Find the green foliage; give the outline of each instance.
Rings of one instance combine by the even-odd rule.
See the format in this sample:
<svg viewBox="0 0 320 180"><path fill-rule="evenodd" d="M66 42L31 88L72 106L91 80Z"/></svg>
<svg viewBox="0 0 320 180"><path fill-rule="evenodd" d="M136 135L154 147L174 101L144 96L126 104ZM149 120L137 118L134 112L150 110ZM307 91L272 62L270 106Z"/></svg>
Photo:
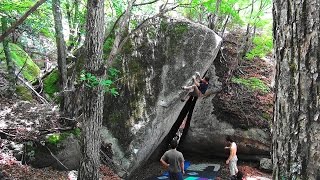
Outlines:
<svg viewBox="0 0 320 180"><path fill-rule="evenodd" d="M115 38L113 34L111 37L110 35L109 39L108 37L104 43L103 47L103 51L106 56L107 57L110 53L112 49Z"/></svg>
<svg viewBox="0 0 320 180"><path fill-rule="evenodd" d="M3 12L12 13L16 12L20 13L25 11L29 9L35 2L31 0L1 0L0 3L0 11Z"/></svg>
<svg viewBox="0 0 320 180"><path fill-rule="evenodd" d="M53 97L53 94L57 92L59 92L59 72L56 68L56 70L53 70L48 76L44 78L43 82L44 86L44 92L50 96L51 97Z"/></svg>
<svg viewBox="0 0 320 180"><path fill-rule="evenodd" d="M270 88L262 81L259 79L255 77L253 77L246 79L242 78L238 78L234 77L233 79L232 77L232 82L235 83L243 85L248 88L255 91L255 90L259 90L264 93L266 93L270 92Z"/></svg>
<svg viewBox="0 0 320 180"><path fill-rule="evenodd" d="M64 140L72 134L76 137L79 138L81 134L81 130L78 128L76 128L72 130L67 132L59 133L55 133L51 134L46 137L46 142L48 142L48 143L53 145L57 145L62 141Z"/></svg>
<svg viewBox="0 0 320 180"><path fill-rule="evenodd" d="M40 34L50 38L54 38L53 29L53 21L51 9L51 3L45 3L39 7L36 11L29 15L27 19L24 21L25 22L18 27L21 29L29 31L28 35L35 36ZM33 0L1 0L0 3L0 12L8 16L9 17L16 17L16 19L21 16L28 10L37 2ZM11 21L15 21L12 18Z"/></svg>
<svg viewBox="0 0 320 180"><path fill-rule="evenodd" d="M51 134L47 136L47 142L54 145L58 144L58 141L59 143L61 139L60 134L56 133L52 134Z"/></svg>
<svg viewBox="0 0 320 180"><path fill-rule="evenodd" d="M116 16L119 17L125 10L126 6L125 1L119 0L113 0L111 1L114 11L116 12Z"/></svg>
<svg viewBox="0 0 320 180"><path fill-rule="evenodd" d="M33 99L32 95L29 89L24 86L19 85L17 86L16 87L16 91L17 95L23 100L28 101L34 100Z"/></svg>
<svg viewBox="0 0 320 180"><path fill-rule="evenodd" d="M117 90L113 85L114 85L114 79L118 76L119 72L117 69L113 68L109 68L108 71L108 77L111 79L98 79L97 77L90 73L83 70L81 72L80 77L80 81L87 87L91 88L95 87L99 85L103 87L105 92L109 92L110 93L114 96L118 96L119 94Z"/></svg>
<svg viewBox="0 0 320 180"><path fill-rule="evenodd" d="M72 130L71 133L77 137L80 137L81 133L81 132L80 128L76 128Z"/></svg>
<svg viewBox="0 0 320 180"><path fill-rule="evenodd" d="M17 45L12 43L9 43L9 45L11 56L15 64L19 69L23 67L24 66L23 71L22 69L22 74L26 80L27 79L28 81L32 81L36 80L40 73L40 69L33 61L25 51ZM3 49L2 43L0 43L0 59L1 61L5 61L5 57Z"/></svg>
<svg viewBox="0 0 320 180"><path fill-rule="evenodd" d="M255 57L259 57L260 58L264 57L270 53L272 52L273 46L273 40L271 34L270 36L266 35L261 35L263 36L256 36L253 40L254 48L246 54L246 58L250 60L251 60Z"/></svg>

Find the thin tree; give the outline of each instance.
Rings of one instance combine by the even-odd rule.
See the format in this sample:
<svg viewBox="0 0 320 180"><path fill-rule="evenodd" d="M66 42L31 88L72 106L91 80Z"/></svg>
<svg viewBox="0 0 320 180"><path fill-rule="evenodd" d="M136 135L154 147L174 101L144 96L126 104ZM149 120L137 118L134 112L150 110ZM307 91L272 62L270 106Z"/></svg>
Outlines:
<svg viewBox="0 0 320 180"><path fill-rule="evenodd" d="M210 28L210 29L215 31L216 29L216 25L218 20L218 16L221 3L222 0L216 0L215 9L214 13L210 13L208 16L208 28Z"/></svg>
<svg viewBox="0 0 320 180"><path fill-rule="evenodd" d="M8 75L9 85L9 94L11 95L15 92L16 86L15 70L15 66L10 53L9 42L8 38L4 38L3 43L3 47L6 60L7 66ZM2 16L4 17L1 18L2 32L4 32L7 30L7 26L8 22L7 21L7 17Z"/></svg>
<svg viewBox="0 0 320 180"><path fill-rule="evenodd" d="M320 179L320 115L320 50L320 0L308 0L304 1L296 0L289 1L273 0L273 16L274 20L273 25L274 44L275 58L277 63L276 68L276 94L273 125L272 129L273 137L273 179L292 179L311 180Z"/></svg>
<svg viewBox="0 0 320 180"><path fill-rule="evenodd" d="M82 127L81 144L82 158L81 160L78 178L80 180L99 180L99 175L100 155L99 153L101 141L100 132L102 125L103 114L104 92L101 86L88 87L84 86L83 103L83 118ZM105 75L105 70L103 62L103 53L104 31L104 0L88 0L87 5L87 16L86 31L87 29L85 44L86 51L85 60L85 71L91 73L99 79L103 78Z"/></svg>
<svg viewBox="0 0 320 180"><path fill-rule="evenodd" d="M52 3L52 9L54 18L55 30L57 48L58 60L58 67L60 78L60 83L61 97L62 97L60 101L60 110L62 114L65 114L64 109L65 109L66 97L67 77L66 55L66 44L64 39L62 21L62 12L60 6L60 0L53 0Z"/></svg>

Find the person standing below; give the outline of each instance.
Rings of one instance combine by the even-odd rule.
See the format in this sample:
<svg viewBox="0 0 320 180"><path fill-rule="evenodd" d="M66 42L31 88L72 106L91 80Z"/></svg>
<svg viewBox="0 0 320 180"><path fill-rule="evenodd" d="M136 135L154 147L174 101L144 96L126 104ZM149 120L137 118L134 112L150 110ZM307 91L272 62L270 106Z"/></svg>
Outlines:
<svg viewBox="0 0 320 180"><path fill-rule="evenodd" d="M232 140L230 136L228 136L227 135L226 140L229 144L230 146L224 148L226 149L230 149L230 154L227 160L226 161L227 166L229 163L229 167L231 178L232 179L236 179L236 175L238 172L237 163L238 159L236 154L237 152L237 147L236 143Z"/></svg>
<svg viewBox="0 0 320 180"><path fill-rule="evenodd" d="M176 149L178 144L176 139L173 139L170 145L171 149L165 152L163 156L161 157L160 161L163 166L167 169L169 170L169 179L172 180L183 180L184 168L184 158L181 152L177 151Z"/></svg>
<svg viewBox="0 0 320 180"><path fill-rule="evenodd" d="M194 84L191 86L182 86L181 88L184 90L189 90L189 92L186 97L182 98L181 101L183 102L187 99L189 95L192 96L197 97L201 97L207 91L209 84L209 79L211 79L207 76L201 80L199 72L198 74L197 72L197 76L193 76L193 80Z"/></svg>

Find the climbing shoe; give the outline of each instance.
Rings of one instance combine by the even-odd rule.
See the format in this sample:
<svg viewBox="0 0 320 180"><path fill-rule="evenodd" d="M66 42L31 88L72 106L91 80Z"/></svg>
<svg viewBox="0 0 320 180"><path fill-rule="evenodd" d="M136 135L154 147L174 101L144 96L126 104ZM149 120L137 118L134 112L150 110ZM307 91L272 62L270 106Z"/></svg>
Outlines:
<svg viewBox="0 0 320 180"><path fill-rule="evenodd" d="M200 78L201 76L199 72L197 72L195 73L197 78Z"/></svg>

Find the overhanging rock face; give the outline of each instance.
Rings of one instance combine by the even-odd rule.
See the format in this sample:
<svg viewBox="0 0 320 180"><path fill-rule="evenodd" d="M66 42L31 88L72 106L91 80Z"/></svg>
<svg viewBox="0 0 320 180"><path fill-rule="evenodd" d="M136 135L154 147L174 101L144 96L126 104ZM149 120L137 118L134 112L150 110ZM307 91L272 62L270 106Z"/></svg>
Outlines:
<svg viewBox="0 0 320 180"><path fill-rule="evenodd" d="M178 116L184 105L179 99L186 94L181 90L180 86L191 84L191 77L197 70L203 75L213 62L220 47L221 38L212 31L204 26L190 22L186 20L182 20L167 18L160 18L151 23L135 35L123 48L123 55L121 59L119 58L115 65L122 73L122 78L118 85L120 96L116 97L106 97L104 125L109 129L102 135L106 141L112 141L112 146L115 152L115 159L119 161L125 169L130 172L136 168L150 156L168 133Z"/></svg>

